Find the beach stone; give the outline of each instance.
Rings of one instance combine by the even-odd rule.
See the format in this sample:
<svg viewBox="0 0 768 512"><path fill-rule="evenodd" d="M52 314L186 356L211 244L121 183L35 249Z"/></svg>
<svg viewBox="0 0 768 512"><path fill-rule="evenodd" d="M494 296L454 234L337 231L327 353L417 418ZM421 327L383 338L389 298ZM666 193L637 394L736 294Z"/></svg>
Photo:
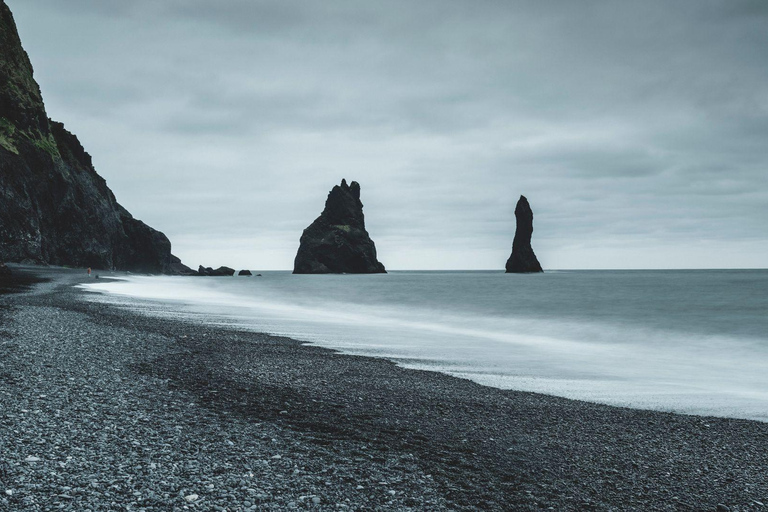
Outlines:
<svg viewBox="0 0 768 512"><path fill-rule="evenodd" d="M718 504L716 508L717 512L731 512L731 509L727 506L723 504Z"/></svg>
<svg viewBox="0 0 768 512"><path fill-rule="evenodd" d="M602 492L589 497L594 510L667 510L686 503L710 511L723 499L757 510L753 499L768 495L765 474L768 456L761 448L768 433L768 423L708 417L711 428L701 429L700 418L591 404L543 395L493 389L442 374L410 370L373 358L354 358L290 340L135 314L109 305L82 300L83 292L70 285L83 279L80 273L37 286L33 294L0 295L0 328L10 337L0 337L0 454L0 510L161 510L247 510L243 501L257 503L256 510L285 510L290 501L303 510L347 505L353 510L494 510L577 509L588 489L597 484ZM673 459L688 467L710 468L703 473L673 470ZM43 459L36 464L23 462L28 455ZM536 474L536 484L516 479ZM184 497L203 490L194 503ZM517 446L519 451L509 452L498 447ZM285 406L291 414L276 415ZM285 452L284 460L269 459Z"/></svg>

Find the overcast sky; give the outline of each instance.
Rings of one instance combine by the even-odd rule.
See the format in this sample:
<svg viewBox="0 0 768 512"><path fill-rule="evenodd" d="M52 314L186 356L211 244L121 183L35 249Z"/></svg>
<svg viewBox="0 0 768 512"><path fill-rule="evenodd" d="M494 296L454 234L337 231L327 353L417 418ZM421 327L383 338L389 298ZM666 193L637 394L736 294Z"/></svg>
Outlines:
<svg viewBox="0 0 768 512"><path fill-rule="evenodd" d="M73 0L8 0L51 116L76 133L121 203L137 217L167 234L184 263L268 269L291 269L301 233L321 211L328 191L343 178L360 182L367 227L388 269L504 268L514 234L514 207L519 194L527 195L535 214L534 249L545 268L768 267L768 1L439 1Z"/></svg>

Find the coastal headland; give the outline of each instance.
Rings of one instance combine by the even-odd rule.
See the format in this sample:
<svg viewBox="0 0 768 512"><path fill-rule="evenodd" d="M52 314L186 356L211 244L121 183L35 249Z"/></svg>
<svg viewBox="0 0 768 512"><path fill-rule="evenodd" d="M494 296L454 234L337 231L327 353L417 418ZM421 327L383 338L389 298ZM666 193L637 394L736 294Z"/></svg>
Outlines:
<svg viewBox="0 0 768 512"><path fill-rule="evenodd" d="M88 279L83 271L51 268L13 267L14 279L24 279L26 288L0 295L0 510L301 510L760 510L768 500L768 424L753 421L683 415L619 408L529 393L494 389L438 373L404 369L386 360L344 355L284 338L170 319L157 319L87 300L75 285Z"/></svg>

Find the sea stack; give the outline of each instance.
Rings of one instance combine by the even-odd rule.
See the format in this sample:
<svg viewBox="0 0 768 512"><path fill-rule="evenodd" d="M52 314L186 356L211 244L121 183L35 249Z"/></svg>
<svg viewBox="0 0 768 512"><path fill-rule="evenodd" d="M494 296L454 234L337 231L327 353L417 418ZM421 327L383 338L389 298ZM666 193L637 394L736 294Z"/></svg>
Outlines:
<svg viewBox="0 0 768 512"><path fill-rule="evenodd" d="M531 244L531 239L533 231L533 214L527 198L521 195L515 209L516 225L516 230L513 243L512 253L506 264L506 273L525 273L544 272L533 251Z"/></svg>
<svg viewBox="0 0 768 512"><path fill-rule="evenodd" d="M0 189L2 196L0 203L0 259L6 261L126 270L150 273L171 273L186 269L171 253L171 243L165 235L136 219L120 205L102 177L97 174L91 159L75 135L66 130L63 124L48 119L39 87L34 78L32 65L21 43L12 14L5 1L0 0ZM148 188L153 186L150 182L142 184Z"/></svg>
<svg viewBox="0 0 768 512"><path fill-rule="evenodd" d="M384 265L377 260L376 249L374 244L365 228L362 203L360 199L360 185L353 180L349 186L344 178L340 185L334 186L328 195L323 213L303 232L300 241L300 246L294 262L293 274L360 273L386 273Z"/></svg>

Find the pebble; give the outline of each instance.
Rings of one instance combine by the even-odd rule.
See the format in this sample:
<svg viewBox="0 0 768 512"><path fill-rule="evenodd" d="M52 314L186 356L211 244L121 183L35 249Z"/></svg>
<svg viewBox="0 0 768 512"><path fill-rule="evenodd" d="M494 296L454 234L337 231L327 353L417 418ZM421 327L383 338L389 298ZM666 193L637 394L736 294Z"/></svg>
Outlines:
<svg viewBox="0 0 768 512"><path fill-rule="evenodd" d="M0 298L0 510L273 510L344 507L354 510L506 510L512 502L518 509L572 510L588 496L595 510L664 510L674 495L689 507L712 510L719 496L741 504L768 495L765 474L768 458L759 448L768 434L765 423L708 418L704 429L699 418L600 406L537 395L499 391L437 374L423 374L371 359L347 357L259 334L232 333L196 324L197 334L182 340L190 325L118 312L111 306L78 300L79 292L67 284L55 293ZM709 470L694 477L675 469L677 464ZM534 484L514 481L519 470L541 478ZM588 490L596 484L601 492L599 496ZM490 438L499 444L490 451Z"/></svg>

